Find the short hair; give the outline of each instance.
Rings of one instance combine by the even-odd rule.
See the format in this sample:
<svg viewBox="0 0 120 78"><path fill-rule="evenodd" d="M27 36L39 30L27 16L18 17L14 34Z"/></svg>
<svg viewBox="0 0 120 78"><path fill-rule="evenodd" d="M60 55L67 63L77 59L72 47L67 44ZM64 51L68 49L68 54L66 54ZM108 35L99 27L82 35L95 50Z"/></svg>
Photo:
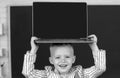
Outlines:
<svg viewBox="0 0 120 78"><path fill-rule="evenodd" d="M74 51L72 43L53 43L51 44L50 45L50 55L52 55L52 53L54 49L54 48L61 47L70 47L72 50L74 55Z"/></svg>
<svg viewBox="0 0 120 78"><path fill-rule="evenodd" d="M57 47L62 46L69 46L73 47L72 44L73 43L53 43L49 46L52 47L59 46Z"/></svg>

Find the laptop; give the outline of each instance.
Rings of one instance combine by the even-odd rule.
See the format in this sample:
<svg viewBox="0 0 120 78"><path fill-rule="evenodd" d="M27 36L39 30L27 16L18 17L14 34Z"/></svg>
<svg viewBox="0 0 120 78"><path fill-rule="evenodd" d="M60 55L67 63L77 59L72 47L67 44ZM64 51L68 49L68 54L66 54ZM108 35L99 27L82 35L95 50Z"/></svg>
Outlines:
<svg viewBox="0 0 120 78"><path fill-rule="evenodd" d="M33 6L32 9L33 15L32 35L37 37L40 39L35 42L39 43L87 43L92 41L89 39L87 39L88 33L88 28L87 5L85 2L33 2Z"/></svg>

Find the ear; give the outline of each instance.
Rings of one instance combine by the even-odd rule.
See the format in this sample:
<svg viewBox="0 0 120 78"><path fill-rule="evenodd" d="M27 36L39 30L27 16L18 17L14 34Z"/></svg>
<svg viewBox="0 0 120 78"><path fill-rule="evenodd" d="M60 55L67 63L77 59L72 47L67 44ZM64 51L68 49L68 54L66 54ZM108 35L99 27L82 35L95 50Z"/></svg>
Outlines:
<svg viewBox="0 0 120 78"><path fill-rule="evenodd" d="M73 56L72 59L72 63L74 63L76 59L76 56Z"/></svg>
<svg viewBox="0 0 120 78"><path fill-rule="evenodd" d="M53 64L53 60L52 57L49 57L49 61L52 65Z"/></svg>

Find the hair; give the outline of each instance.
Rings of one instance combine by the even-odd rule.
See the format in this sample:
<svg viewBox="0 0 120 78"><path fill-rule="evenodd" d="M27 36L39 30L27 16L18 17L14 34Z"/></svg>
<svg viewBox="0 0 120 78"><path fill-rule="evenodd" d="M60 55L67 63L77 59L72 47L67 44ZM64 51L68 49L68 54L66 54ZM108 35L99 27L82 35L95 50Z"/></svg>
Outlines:
<svg viewBox="0 0 120 78"><path fill-rule="evenodd" d="M50 55L52 55L54 50L56 49L54 48L63 47L70 47L73 51L74 52L73 45L70 43L53 43L51 44L50 45ZM73 54L74 54L75 53L73 53Z"/></svg>
<svg viewBox="0 0 120 78"><path fill-rule="evenodd" d="M69 46L73 47L71 43L53 43L49 46L51 47L60 46Z"/></svg>

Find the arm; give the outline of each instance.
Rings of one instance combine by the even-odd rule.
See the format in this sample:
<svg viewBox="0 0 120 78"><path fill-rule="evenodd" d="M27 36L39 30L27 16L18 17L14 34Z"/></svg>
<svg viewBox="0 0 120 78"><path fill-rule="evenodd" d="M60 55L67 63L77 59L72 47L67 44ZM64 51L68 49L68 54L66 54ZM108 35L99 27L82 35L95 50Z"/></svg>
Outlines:
<svg viewBox="0 0 120 78"><path fill-rule="evenodd" d="M27 52L24 56L24 60L22 73L25 77L30 78L36 78L40 77L38 78L42 77L46 77L46 71L44 70L38 70L34 69L34 64L36 60L36 53L38 49L38 46L35 45L34 40L38 39L36 37L32 37L31 40L31 49L32 50L28 51Z"/></svg>
<svg viewBox="0 0 120 78"><path fill-rule="evenodd" d="M97 37L95 35L92 35L88 37L93 37L91 38L94 42L90 44L89 45L92 51L93 56L95 65L89 68L84 69L84 71L83 71L85 76L90 78L94 78L102 74L106 69L106 54L105 50L99 49L97 45Z"/></svg>

